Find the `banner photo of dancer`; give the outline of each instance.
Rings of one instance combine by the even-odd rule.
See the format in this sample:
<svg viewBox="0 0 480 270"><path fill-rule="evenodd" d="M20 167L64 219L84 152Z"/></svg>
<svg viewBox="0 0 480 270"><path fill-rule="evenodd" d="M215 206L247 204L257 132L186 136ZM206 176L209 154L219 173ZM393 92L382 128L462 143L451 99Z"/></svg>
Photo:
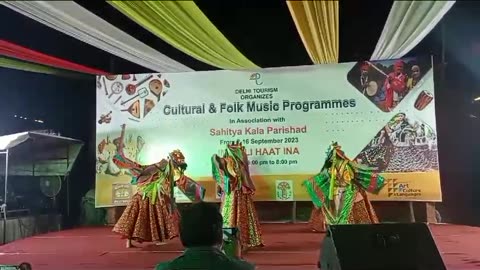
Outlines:
<svg viewBox="0 0 480 270"><path fill-rule="evenodd" d="M256 188L254 199L258 201L311 201L302 182L320 171L326 157L325 149L334 141L339 143L347 156L383 175L386 183L378 195L369 195L370 200L399 201L442 201L438 159L433 70L430 58L406 58L397 60L371 61L309 66L273 68L251 71L210 71L202 72L109 75L97 77L97 146L96 207L125 205L136 189L130 184L131 178L130 172L119 167L112 161L120 147L126 157L142 165L155 164L177 148L184 154L187 167L185 173L206 189L205 201L218 201L217 185L212 176L211 156L215 154L223 157L227 144L239 141L246 148L252 180ZM173 193L177 202L187 202L199 191L187 185L180 190L175 185Z"/></svg>

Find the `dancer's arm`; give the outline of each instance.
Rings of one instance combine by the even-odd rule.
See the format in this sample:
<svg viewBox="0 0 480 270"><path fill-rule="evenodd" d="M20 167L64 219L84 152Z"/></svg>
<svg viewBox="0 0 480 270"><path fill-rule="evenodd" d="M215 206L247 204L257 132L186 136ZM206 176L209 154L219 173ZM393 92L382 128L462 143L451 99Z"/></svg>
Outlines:
<svg viewBox="0 0 480 270"><path fill-rule="evenodd" d="M244 147L242 147L242 162L240 162L241 179L242 183L242 189L247 193L251 193L253 194L256 190L255 186L251 178L249 167L249 160Z"/></svg>
<svg viewBox="0 0 480 270"><path fill-rule="evenodd" d="M355 177L354 181L359 187L370 193L377 194L385 185L385 178L379 174L373 172L371 168L361 166L351 161L351 165L355 171Z"/></svg>
<svg viewBox="0 0 480 270"><path fill-rule="evenodd" d="M232 188L231 185L232 185L231 180L232 180L226 168L226 164L225 159L217 155L213 155L211 159L212 165L212 174L214 179L218 185L222 190L222 192L224 192L228 194L230 193Z"/></svg>
<svg viewBox="0 0 480 270"><path fill-rule="evenodd" d="M185 175L182 175L180 179L176 182L177 186L192 202L196 202L203 201L205 194L206 190L202 186L192 179Z"/></svg>
<svg viewBox="0 0 480 270"><path fill-rule="evenodd" d="M303 186L306 188L307 192L310 196L314 205L319 208L323 205L325 198L328 194L329 190L329 181L330 179L328 174L325 169L323 171L308 179L303 182Z"/></svg>

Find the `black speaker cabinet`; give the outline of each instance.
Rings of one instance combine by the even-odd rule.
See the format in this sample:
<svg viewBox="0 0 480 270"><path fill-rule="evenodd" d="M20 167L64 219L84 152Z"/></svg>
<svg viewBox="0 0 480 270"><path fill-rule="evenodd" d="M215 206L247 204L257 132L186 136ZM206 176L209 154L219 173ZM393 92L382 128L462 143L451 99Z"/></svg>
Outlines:
<svg viewBox="0 0 480 270"><path fill-rule="evenodd" d="M323 242L321 251L320 260L318 264L320 270L447 270L441 257L428 226L423 223L412 223L408 224L392 223L386 223L384 224L332 225L328 227L327 234Z"/></svg>

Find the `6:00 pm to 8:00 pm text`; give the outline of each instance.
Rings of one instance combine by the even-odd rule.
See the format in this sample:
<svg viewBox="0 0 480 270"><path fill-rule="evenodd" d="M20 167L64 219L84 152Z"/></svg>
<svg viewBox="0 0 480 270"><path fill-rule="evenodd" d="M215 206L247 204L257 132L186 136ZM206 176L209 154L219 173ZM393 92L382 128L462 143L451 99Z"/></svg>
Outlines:
<svg viewBox="0 0 480 270"><path fill-rule="evenodd" d="M249 165L260 166L273 166L277 165L284 166L293 166L298 164L298 161L294 159L283 159L267 160L263 160L251 159L253 160L249 160Z"/></svg>

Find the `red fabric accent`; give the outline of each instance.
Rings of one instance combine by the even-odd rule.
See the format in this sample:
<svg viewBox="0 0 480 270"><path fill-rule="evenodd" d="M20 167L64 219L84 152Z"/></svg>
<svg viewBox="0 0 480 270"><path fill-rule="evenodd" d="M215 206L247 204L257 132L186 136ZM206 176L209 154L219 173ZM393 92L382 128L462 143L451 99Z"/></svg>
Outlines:
<svg viewBox="0 0 480 270"><path fill-rule="evenodd" d="M44 65L83 73L103 75L107 75L110 74L104 71L88 67L55 57L32 50L13 43L9 42L5 40L0 40L0 55L3 55L25 61L32 62Z"/></svg>
<svg viewBox="0 0 480 270"><path fill-rule="evenodd" d="M385 108L390 110L393 106L393 102L394 92L400 93L404 91L406 89L405 74L396 75L394 71L388 75L384 82L385 92L386 97L385 98Z"/></svg>
<svg viewBox="0 0 480 270"><path fill-rule="evenodd" d="M377 176L378 176L377 174L373 174L371 177L371 181L369 186L367 190L369 192L374 192L376 191L377 183Z"/></svg>
<svg viewBox="0 0 480 270"><path fill-rule="evenodd" d="M384 107L387 109L391 109L393 106L393 90L390 85L388 81L388 79L386 79L385 84L385 100Z"/></svg>
<svg viewBox="0 0 480 270"><path fill-rule="evenodd" d="M186 190L187 184L187 177L184 175L182 175L176 182L177 187L181 190L183 191Z"/></svg>
<svg viewBox="0 0 480 270"><path fill-rule="evenodd" d="M127 158L122 154L119 153L122 159L117 158L119 157L114 156L112 159L113 162L118 166L124 169L142 170L142 165L139 164Z"/></svg>

